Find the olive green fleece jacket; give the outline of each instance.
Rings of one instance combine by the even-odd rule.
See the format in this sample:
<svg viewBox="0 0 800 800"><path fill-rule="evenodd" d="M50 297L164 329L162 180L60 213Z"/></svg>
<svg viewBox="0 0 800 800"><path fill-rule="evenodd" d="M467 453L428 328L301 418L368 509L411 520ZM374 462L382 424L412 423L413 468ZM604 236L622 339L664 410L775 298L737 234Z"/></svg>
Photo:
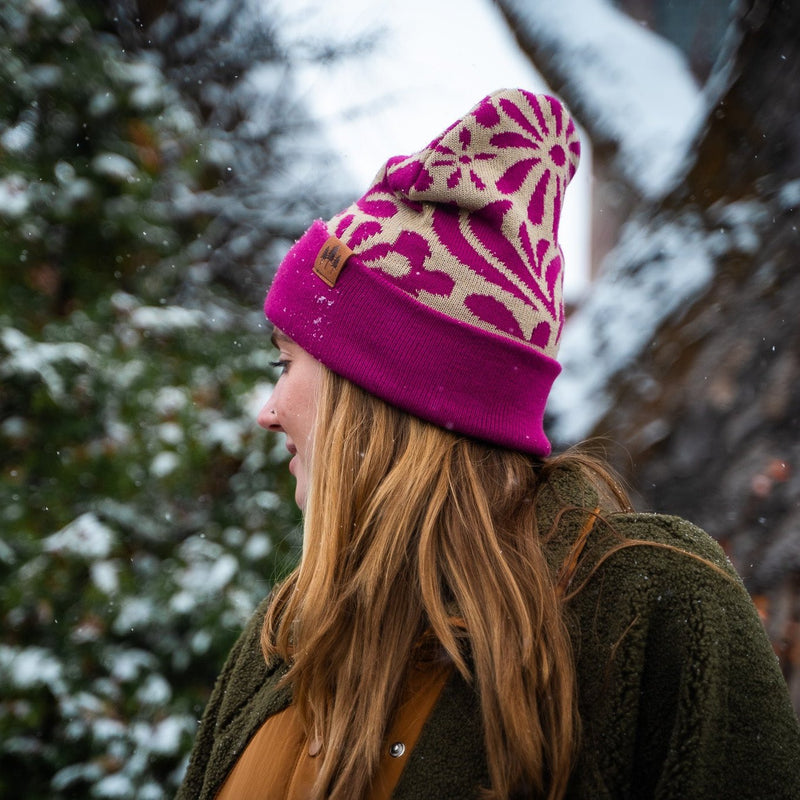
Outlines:
<svg viewBox="0 0 800 800"><path fill-rule="evenodd" d="M588 540L572 586L578 586L597 568L569 605L569 621L577 664L582 738L567 797L591 799L657 798L661 800L798 800L800 796L800 730L778 664L753 605L715 541L680 518L645 514L621 514L610 517L615 532L598 524ZM290 692L275 688L286 666L265 666L258 641L266 603L259 608L230 654L209 700L178 800L212 800L250 739L266 718L290 704ZM478 701L472 688L455 674L446 685L397 784L392 797L404 800L477 798L488 781ZM547 532L561 506L596 507L596 497L572 470L560 470L539 495L539 529ZM562 563L587 518L582 512L564 516L555 536L547 541L547 557L554 568ZM622 537L654 544L620 549L597 564ZM718 571L688 554L693 554L720 567Z"/></svg>

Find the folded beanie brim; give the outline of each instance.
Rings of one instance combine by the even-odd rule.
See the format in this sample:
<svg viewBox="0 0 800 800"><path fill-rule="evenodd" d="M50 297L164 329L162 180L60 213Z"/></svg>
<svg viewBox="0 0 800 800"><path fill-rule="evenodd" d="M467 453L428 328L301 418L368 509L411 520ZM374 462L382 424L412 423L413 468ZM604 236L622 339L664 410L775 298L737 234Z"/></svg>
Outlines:
<svg viewBox="0 0 800 800"><path fill-rule="evenodd" d="M393 284L376 269L365 266L356 254L350 255L332 287L314 271L315 261L332 235L325 223L318 219L289 252L279 267L265 302L265 315L274 325L325 366L387 402L425 420L455 432L542 457L550 454L551 446L543 431L544 408L551 387L561 368L558 362L521 342L470 325L425 305Z"/></svg>

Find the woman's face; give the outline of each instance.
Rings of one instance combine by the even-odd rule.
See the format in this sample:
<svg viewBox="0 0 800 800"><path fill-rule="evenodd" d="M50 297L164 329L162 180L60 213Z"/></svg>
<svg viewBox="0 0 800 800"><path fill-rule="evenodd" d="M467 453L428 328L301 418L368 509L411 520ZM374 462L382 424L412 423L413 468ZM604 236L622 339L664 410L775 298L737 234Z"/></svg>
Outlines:
<svg viewBox="0 0 800 800"><path fill-rule="evenodd" d="M296 480L295 500L302 510L306 503L314 422L317 406L318 391L322 374L320 363L285 335L276 330L272 338L273 344L279 351L279 356L274 365L280 369L280 376L270 396L257 417L258 424L267 430L285 434L287 450L293 455L288 468Z"/></svg>

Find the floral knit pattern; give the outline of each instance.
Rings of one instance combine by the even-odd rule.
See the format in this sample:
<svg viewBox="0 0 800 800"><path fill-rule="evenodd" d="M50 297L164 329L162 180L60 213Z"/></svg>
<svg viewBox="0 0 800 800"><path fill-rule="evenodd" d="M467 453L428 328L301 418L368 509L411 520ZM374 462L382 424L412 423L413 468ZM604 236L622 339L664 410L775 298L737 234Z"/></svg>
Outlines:
<svg viewBox="0 0 800 800"><path fill-rule="evenodd" d="M328 230L350 247L364 265L381 271L385 277L421 303L462 322L524 343L554 359L564 319L562 293L563 258L557 238L564 191L576 170L581 149L574 125L564 107L554 98L518 90L504 90L486 97L473 110L415 155L390 158L364 196L328 223Z"/></svg>

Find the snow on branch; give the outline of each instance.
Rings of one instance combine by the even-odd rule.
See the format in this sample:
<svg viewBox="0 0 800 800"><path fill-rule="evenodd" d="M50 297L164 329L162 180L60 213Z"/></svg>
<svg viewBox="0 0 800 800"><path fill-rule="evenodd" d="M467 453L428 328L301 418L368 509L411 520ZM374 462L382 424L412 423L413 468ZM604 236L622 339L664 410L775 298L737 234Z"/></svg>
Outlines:
<svg viewBox="0 0 800 800"><path fill-rule="evenodd" d="M717 205L710 210L711 225L694 209L686 209L670 217L663 215L652 219L645 214L636 215L627 222L616 245L586 301L565 326L559 359L564 370L555 383L547 406L554 438L561 445L572 444L590 436L611 406L614 396L611 384L653 342L655 333L661 325L680 316L711 284L717 264L725 258L744 255L755 256L762 240L759 231L771 216L761 202L741 202Z"/></svg>
<svg viewBox="0 0 800 800"><path fill-rule="evenodd" d="M596 145L609 145L616 149L616 166L634 189L647 199L655 199L667 193L677 178L691 144L704 117L705 102L682 54L668 41L646 29L605 0L561 0L557 4L545 0L498 0L518 39L542 73L572 108Z"/></svg>
<svg viewBox="0 0 800 800"><path fill-rule="evenodd" d="M554 438L560 443L575 443L589 436L613 402L610 383L650 342L658 325L707 286L713 274L714 253L720 249L719 237L708 237L697 215L688 214L671 222L662 221L655 229L642 219L634 218L623 229L620 242L608 257L618 268L602 273L586 302L565 327L560 356L563 371L554 384L548 406Z"/></svg>

